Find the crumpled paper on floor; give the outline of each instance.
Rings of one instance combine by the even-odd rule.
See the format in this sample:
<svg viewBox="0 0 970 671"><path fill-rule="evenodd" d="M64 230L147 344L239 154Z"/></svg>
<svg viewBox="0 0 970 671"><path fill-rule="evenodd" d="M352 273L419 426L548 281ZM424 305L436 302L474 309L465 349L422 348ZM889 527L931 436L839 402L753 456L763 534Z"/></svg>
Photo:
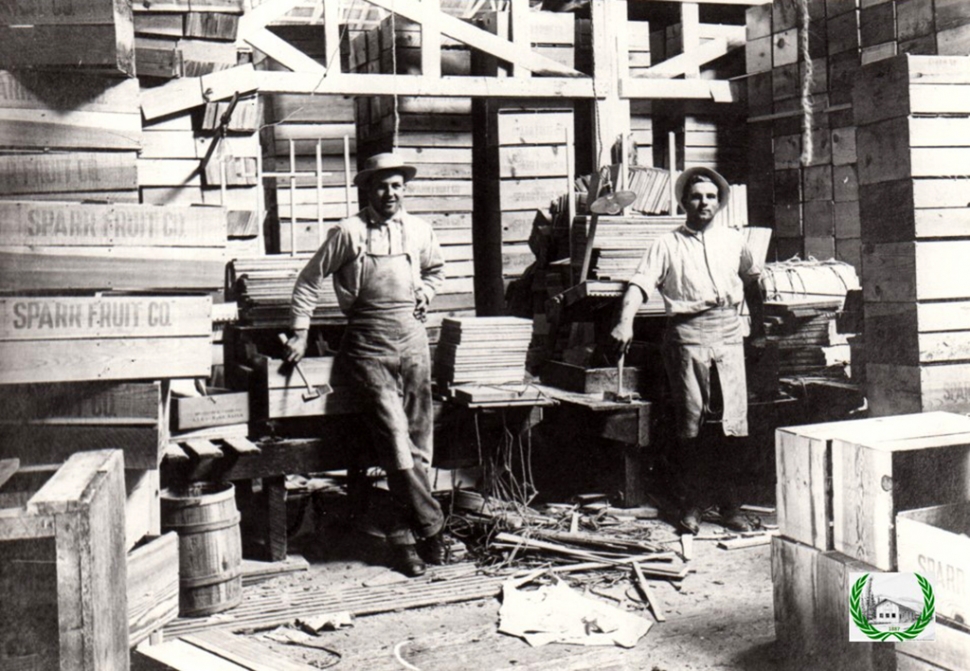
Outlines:
<svg viewBox="0 0 970 671"><path fill-rule="evenodd" d="M553 585L543 586L536 590L525 591L517 588L515 582L503 584L503 603L500 610L499 631L522 638L534 647L556 642L584 645L617 645L627 648L635 647L639 639L645 635L653 623L638 615L585 596L569 587L565 582L559 581Z"/></svg>

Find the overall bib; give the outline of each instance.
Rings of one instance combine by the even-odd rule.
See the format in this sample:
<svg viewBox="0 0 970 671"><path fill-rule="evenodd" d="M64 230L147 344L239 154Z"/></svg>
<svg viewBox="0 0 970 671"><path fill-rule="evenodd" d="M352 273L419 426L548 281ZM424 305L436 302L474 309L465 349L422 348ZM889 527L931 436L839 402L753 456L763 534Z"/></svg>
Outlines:
<svg viewBox="0 0 970 671"><path fill-rule="evenodd" d="M380 524L391 544L414 544L414 535L425 538L438 533L444 524L440 507L432 496L428 474L433 452L433 412L431 390L429 345L424 325L414 315L416 299L409 254L371 254L369 236L359 258L360 278L358 294L348 314L349 319L335 364L363 396L366 415L381 464L387 473L392 507Z"/></svg>
<svg viewBox="0 0 970 671"><path fill-rule="evenodd" d="M724 438L715 438L710 431L703 431L704 424L712 422L712 369L716 369L723 407L719 433L725 436L746 436L748 432L747 421L747 395L741 324L737 307L716 307L700 313L670 317L664 339L663 353L676 415L677 454L673 456L682 480L680 495L698 505L709 498L720 499L712 502L731 506L735 497L730 475L737 469L737 451L729 449Z"/></svg>

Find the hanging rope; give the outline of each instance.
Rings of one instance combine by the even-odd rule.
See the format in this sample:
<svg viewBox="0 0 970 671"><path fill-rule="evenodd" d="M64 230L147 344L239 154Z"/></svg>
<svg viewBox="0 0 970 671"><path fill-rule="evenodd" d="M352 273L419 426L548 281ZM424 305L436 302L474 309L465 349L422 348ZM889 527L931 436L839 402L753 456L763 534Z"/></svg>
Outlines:
<svg viewBox="0 0 970 671"><path fill-rule="evenodd" d="M393 96L393 109L394 121L392 143L391 151L396 151L399 137L400 118L398 94L395 92ZM391 24L392 38L391 43L392 47L391 51L392 63L392 73L397 76L397 59L396 55L397 45L396 14L391 13Z"/></svg>
<svg viewBox="0 0 970 671"><path fill-rule="evenodd" d="M799 0L800 14L799 46L800 56L803 66L801 85L801 105L803 113L802 132L803 139L802 144L801 165L806 166L810 164L813 158L813 142L812 138L813 112L811 96L811 88L814 75L814 69L809 48L809 40L810 20L808 0Z"/></svg>

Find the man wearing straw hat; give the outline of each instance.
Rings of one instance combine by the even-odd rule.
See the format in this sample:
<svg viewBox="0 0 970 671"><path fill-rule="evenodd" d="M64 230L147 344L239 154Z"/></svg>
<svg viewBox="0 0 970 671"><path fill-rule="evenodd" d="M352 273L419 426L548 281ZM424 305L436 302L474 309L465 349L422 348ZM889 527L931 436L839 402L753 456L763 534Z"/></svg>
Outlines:
<svg viewBox="0 0 970 671"><path fill-rule="evenodd" d="M326 277L331 274L340 307L349 319L335 364L335 374L344 377L364 395L365 412L381 465L386 471L392 506L380 525L392 548L394 568L411 577L425 573L426 562L443 564L446 552L442 541L443 513L432 495L428 474L432 456L433 418L429 345L424 324L429 304L444 281L443 255L431 225L405 211L403 201L407 184L418 171L391 152L371 156L353 181L366 196L367 207L330 229L327 239L301 272L294 288L291 306L291 327L294 334L286 345L286 361L297 362L305 355L310 318Z"/></svg>
<svg viewBox="0 0 970 671"><path fill-rule="evenodd" d="M679 519L682 530L694 534L698 533L703 509L709 504L720 504L721 523L732 530L745 531L752 528L739 509L730 475L738 454L733 452L730 438L747 436L747 399L740 308L746 297L752 317L752 335L762 336L762 300L757 284L760 271L740 231L712 223L718 210L726 204L730 191L727 181L716 171L700 166L684 171L675 183L676 196L686 213L686 224L656 240L645 253L624 294L619 320L609 337L616 354L625 353L632 342L634 315L653 290L659 289L668 319L662 351L676 417L676 454L672 455L681 507ZM716 377L724 410L719 417L712 407L712 381Z"/></svg>

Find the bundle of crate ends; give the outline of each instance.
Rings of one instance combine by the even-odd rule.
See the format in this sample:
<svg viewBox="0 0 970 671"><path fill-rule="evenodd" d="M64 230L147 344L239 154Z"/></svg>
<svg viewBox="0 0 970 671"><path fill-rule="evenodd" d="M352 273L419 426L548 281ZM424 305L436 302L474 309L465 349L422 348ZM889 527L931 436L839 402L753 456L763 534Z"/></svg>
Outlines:
<svg viewBox="0 0 970 671"><path fill-rule="evenodd" d="M776 630L779 649L807 666L871 669L962 669L970 655L966 582L962 577L968 569L966 534L970 517L970 485L965 475L970 467L970 418L958 414L931 412L918 414L782 428L776 431L777 507L781 536L773 539L772 552ZM893 647L882 643L849 643L849 591L856 574L874 574L889 571L915 572L931 580L936 600L935 643L902 642Z"/></svg>

